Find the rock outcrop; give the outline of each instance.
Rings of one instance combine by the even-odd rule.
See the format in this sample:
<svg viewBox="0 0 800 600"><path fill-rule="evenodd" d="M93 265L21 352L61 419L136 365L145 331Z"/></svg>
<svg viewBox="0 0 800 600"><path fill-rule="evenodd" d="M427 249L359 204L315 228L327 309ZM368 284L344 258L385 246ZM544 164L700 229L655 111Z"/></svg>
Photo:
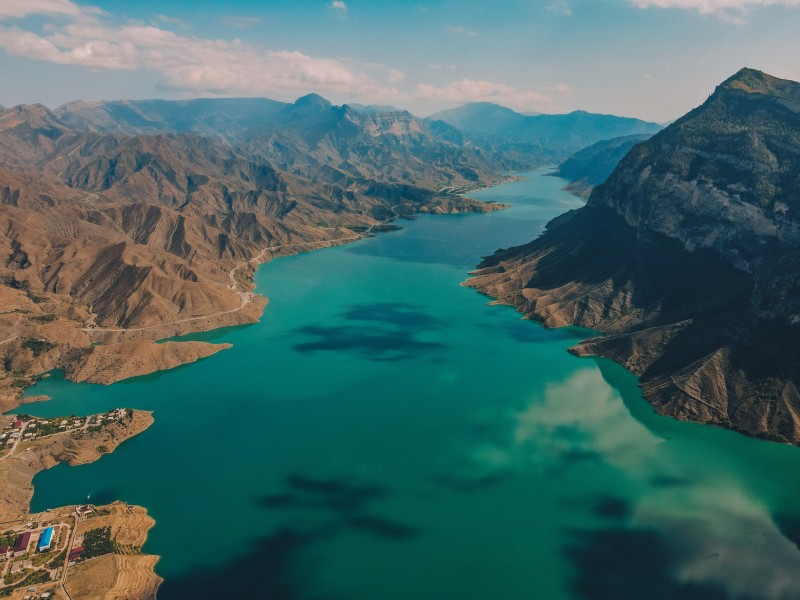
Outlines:
<svg viewBox="0 0 800 600"><path fill-rule="evenodd" d="M586 207L555 219L540 238L522 247L499 251L484 261L469 284L551 327L574 324L603 331L608 336L585 341L572 350L579 355L594 354L615 359L640 376L644 394L658 412L678 418L717 424L754 436L800 444L800 162L800 85L745 68L719 86L705 103L648 140L633 147L605 183L594 190Z"/></svg>

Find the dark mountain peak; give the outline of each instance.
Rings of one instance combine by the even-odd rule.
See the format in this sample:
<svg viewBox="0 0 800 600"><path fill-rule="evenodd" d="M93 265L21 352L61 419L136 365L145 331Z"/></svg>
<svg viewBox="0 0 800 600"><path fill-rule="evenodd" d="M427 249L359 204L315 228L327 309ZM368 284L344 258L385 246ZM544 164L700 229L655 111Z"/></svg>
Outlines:
<svg viewBox="0 0 800 600"><path fill-rule="evenodd" d="M309 109L326 110L331 108L333 104L321 96L315 93L311 93L301 97L295 101L294 106L298 108Z"/></svg>
<svg viewBox="0 0 800 600"><path fill-rule="evenodd" d="M800 83L775 77L756 69L748 68L743 68L722 83L716 91L733 91L764 96L772 96L800 103Z"/></svg>
<svg viewBox="0 0 800 600"><path fill-rule="evenodd" d="M474 284L484 292L519 306L528 316L552 325L587 325L610 335L581 343L573 352L614 358L639 375L643 393L659 413L725 426L759 437L800 444L800 293L800 153L800 85L746 68L718 86L708 101L648 140L634 145L603 184L595 188L586 206L553 221L541 237L527 245L499 252L485 262Z"/></svg>

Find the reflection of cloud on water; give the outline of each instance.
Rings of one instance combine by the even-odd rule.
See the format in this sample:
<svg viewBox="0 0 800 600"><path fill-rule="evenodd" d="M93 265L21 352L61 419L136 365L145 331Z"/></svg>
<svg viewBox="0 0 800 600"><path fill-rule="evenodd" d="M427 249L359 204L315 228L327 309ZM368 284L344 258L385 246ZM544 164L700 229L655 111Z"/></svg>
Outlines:
<svg viewBox="0 0 800 600"><path fill-rule="evenodd" d="M732 598L760 598L772 600L784 600L800 598L800 550L780 532L768 512L736 489L711 489L701 485L690 490L664 491L648 495L640 504L635 515L636 524L652 527L662 532L676 559L676 577L683 582L713 584L726 590Z"/></svg>
<svg viewBox="0 0 800 600"><path fill-rule="evenodd" d="M518 471L537 470L547 475L550 493L584 497L600 492L624 495L617 498L620 508L610 515L594 510L595 525L586 522L587 503L575 503L573 516L563 503L561 520L587 523L586 539L606 531L612 519L622 526L620 532L647 534L669 555L659 571L679 589L718 590L733 599L756 598L767 600L800 599L800 549L780 532L768 511L710 463L704 463L703 457L675 452L680 441L662 440L631 415L618 392L607 384L597 369L580 369L562 382L550 385L522 409L501 417L494 427L481 427L480 442L469 450L468 467L460 469L454 490L479 491L487 481L494 484ZM623 553L627 538L625 533L607 538L604 551ZM590 468L562 481L555 478L579 464ZM629 493L611 487L624 481ZM618 574L623 580L629 575L620 564ZM582 572L588 584L592 585L592 573ZM610 563L597 578L608 577ZM579 570L587 565L575 563ZM575 554L565 553L574 560Z"/></svg>
<svg viewBox="0 0 800 600"><path fill-rule="evenodd" d="M650 450L661 441L636 420L631 418L618 393L607 384L597 369L583 369L575 372L564 381L547 386L541 397L537 397L521 410L506 416L511 432L498 439L481 443L471 451L472 461L484 470L515 469L538 466L549 469L587 461L601 460L626 468L636 468L652 454Z"/></svg>
<svg viewBox="0 0 800 600"><path fill-rule="evenodd" d="M549 385L526 406L519 410L494 417L491 423L483 422L475 429L477 441L464 450L468 456L466 462L462 453L444 478L463 489L475 489L481 486L471 484L489 480L495 483L514 472L529 469L543 470L555 476L574 466L603 462L629 470L639 471L661 441L630 415L618 393L608 385L595 367L576 371L563 381Z"/></svg>
<svg viewBox="0 0 800 600"><path fill-rule="evenodd" d="M542 401L534 401L524 410L515 415L515 428L513 434L513 446L529 459L552 459L556 457L574 455L576 451L595 453L612 464L628 466L640 462L649 454L648 450L661 441L630 415L618 393L607 384L597 369L583 369L576 372L563 382L551 385L545 389Z"/></svg>

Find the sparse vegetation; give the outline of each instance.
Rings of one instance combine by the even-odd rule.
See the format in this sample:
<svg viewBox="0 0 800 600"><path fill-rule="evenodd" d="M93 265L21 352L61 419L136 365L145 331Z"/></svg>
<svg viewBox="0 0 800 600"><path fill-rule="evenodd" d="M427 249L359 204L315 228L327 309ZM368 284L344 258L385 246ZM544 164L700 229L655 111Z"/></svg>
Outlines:
<svg viewBox="0 0 800 600"><path fill-rule="evenodd" d="M26 292L26 295L29 300L36 304L44 303L47 299L44 297L35 294L31 292Z"/></svg>
<svg viewBox="0 0 800 600"><path fill-rule="evenodd" d="M86 559L111 553L117 553L118 549L116 544L111 538L111 531L109 526L88 530L84 536L82 544L85 549L81 557Z"/></svg>
<svg viewBox="0 0 800 600"><path fill-rule="evenodd" d="M63 565L67 557L67 550L65 549L54 558L47 564L48 568L57 568Z"/></svg>
<svg viewBox="0 0 800 600"><path fill-rule="evenodd" d="M31 317L31 320L42 323L46 323L51 322L57 319L57 315L53 313L47 313L38 315Z"/></svg>
<svg viewBox="0 0 800 600"><path fill-rule="evenodd" d="M35 358L51 350L57 346L57 343L43 339L26 338L22 343L22 347L31 351Z"/></svg>
<svg viewBox="0 0 800 600"><path fill-rule="evenodd" d="M14 544L16 537L16 533L9 531L5 531L0 537L0 546L11 546Z"/></svg>

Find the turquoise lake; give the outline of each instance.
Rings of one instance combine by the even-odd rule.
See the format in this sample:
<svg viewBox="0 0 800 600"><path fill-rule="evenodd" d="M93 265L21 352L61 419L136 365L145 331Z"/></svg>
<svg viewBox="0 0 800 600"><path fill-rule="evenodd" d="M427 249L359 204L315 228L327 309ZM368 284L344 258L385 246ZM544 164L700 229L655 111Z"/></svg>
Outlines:
<svg viewBox="0 0 800 600"><path fill-rule="evenodd" d="M404 229L340 247L274 260L256 273L257 290L271 299L260 323L190 337L232 344L232 348L195 364L106 387L71 383L54 376L37 384L28 394L48 394L53 400L24 406L23 411L40 416L93 413L121 406L154 410L154 426L95 463L75 468L61 465L36 476L33 509L119 499L146 506L156 521L144 550L161 556L156 571L166 579L159 600L239 598L338 600L800 598L800 449L746 438L731 432L656 416L641 396L635 377L607 360L574 358L566 349L589 334L578 329L545 330L508 307L487 306L488 298L459 285L485 254L534 239L549 219L582 203L560 189L564 181L537 171L520 181L473 193L473 197L512 204L510 209L489 214L430 216L400 223Z"/></svg>

